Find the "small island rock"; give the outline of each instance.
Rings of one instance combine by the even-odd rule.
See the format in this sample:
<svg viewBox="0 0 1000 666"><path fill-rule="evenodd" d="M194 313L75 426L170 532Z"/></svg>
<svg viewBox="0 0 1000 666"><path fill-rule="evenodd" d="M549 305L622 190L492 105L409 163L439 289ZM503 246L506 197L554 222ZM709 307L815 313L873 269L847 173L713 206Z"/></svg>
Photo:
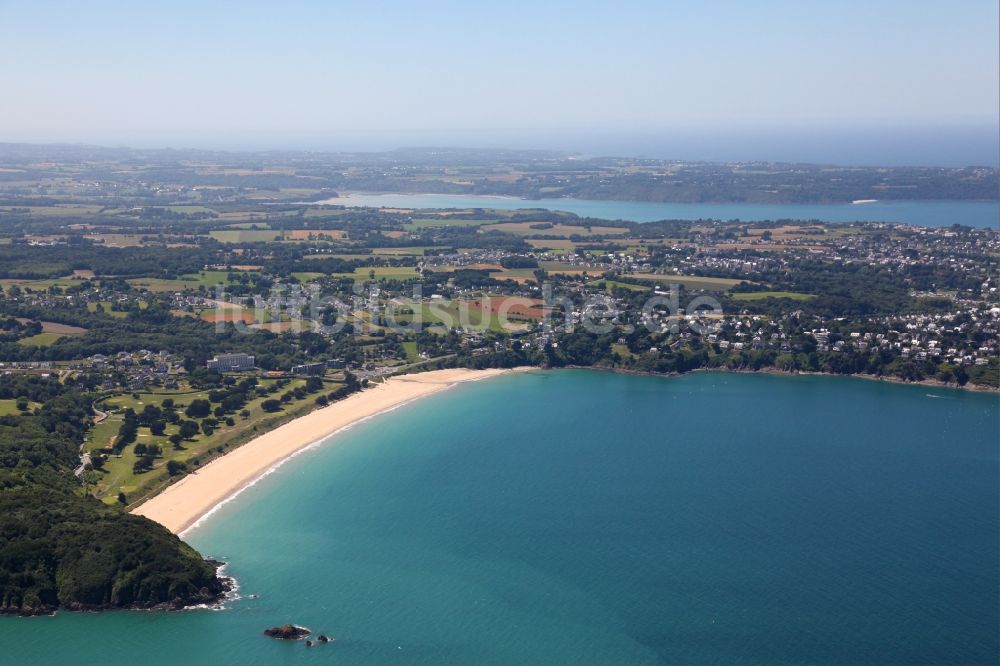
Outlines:
<svg viewBox="0 0 1000 666"><path fill-rule="evenodd" d="M275 639L296 640L303 638L311 633L309 629L291 624L286 624L281 626L268 628L264 632L264 634Z"/></svg>

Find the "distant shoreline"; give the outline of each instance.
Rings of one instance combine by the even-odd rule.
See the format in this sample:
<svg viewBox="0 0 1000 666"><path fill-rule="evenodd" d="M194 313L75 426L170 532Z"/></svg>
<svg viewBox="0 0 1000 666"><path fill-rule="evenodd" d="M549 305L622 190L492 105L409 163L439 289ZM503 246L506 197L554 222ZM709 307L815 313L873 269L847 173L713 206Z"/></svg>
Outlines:
<svg viewBox="0 0 1000 666"><path fill-rule="evenodd" d="M972 203L999 203L1000 198L956 198L952 199L932 198L897 199L855 199L788 201L759 201L716 199L687 201L632 198L593 198L580 194L547 196L545 192L532 196L495 194L418 191L377 190L351 191L338 192L338 196L305 202L309 205L340 205L348 207L377 207L397 208L397 206L377 206L350 201L355 198L378 196L423 197L451 197L488 200L543 202L576 201L602 203L625 203L700 206L726 205L739 206L785 206L789 207L808 206L832 207L851 206L863 206L867 204L881 204L891 206L897 204L926 203L934 204L967 202ZM433 209L438 207L398 206L404 208Z"/></svg>
<svg viewBox="0 0 1000 666"><path fill-rule="evenodd" d="M746 374L771 375L794 377L795 376L808 377L812 376L823 377L848 377L901 385L940 388L977 393L1000 393L1000 387L977 384L958 385L934 379L911 381L888 375L869 375L861 373L845 374L805 371L787 371L772 367L767 367L756 370L750 369L734 369L723 367L700 367L682 373L678 372L666 373L602 366L574 366L566 366L567 368L603 371L619 374L666 377L678 377L686 374L701 373Z"/></svg>
<svg viewBox="0 0 1000 666"><path fill-rule="evenodd" d="M465 369L449 369L394 377L380 384L279 426L205 465L132 510L132 514L148 517L179 536L295 455L364 420L392 410L417 399L438 393L458 384L493 377L511 371L502 369L475 370Z"/></svg>

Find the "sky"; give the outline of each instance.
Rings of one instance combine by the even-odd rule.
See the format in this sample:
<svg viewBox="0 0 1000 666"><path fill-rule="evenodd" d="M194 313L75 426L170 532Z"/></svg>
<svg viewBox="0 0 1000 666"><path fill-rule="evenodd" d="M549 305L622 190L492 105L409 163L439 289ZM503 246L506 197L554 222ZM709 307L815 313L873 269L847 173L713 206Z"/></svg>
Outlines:
<svg viewBox="0 0 1000 666"><path fill-rule="evenodd" d="M907 151L941 151L941 160L996 160L1000 43L997 0L736 1L672 2L667 0L450 2L331 1L147 2L0 0L0 141L65 142L152 147L378 149L415 145L538 147L609 153L693 152L724 159L741 152L824 152L856 146L859 161L904 160Z"/></svg>

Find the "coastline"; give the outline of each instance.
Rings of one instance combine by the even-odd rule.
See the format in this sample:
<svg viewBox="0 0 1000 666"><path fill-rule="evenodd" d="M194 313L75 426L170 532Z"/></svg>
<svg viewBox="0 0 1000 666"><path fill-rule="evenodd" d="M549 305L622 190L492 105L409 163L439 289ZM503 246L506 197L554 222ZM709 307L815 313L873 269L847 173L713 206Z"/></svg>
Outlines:
<svg viewBox="0 0 1000 666"><path fill-rule="evenodd" d="M979 393L1000 393L1000 388L977 384L956 385L931 378L917 381L910 381L889 375L870 375L862 373L845 374L791 370L783 370L772 367L766 367L756 370L750 369L719 367L700 367L684 372L655 372L605 366L580 366L572 365L564 367L571 369L582 369L609 372L619 374L646 376L675 377L692 373L755 374L789 376L847 377L911 386L921 386Z"/></svg>
<svg viewBox="0 0 1000 666"><path fill-rule="evenodd" d="M180 535L294 455L359 422L399 407L414 400L441 392L457 384L489 378L512 371L504 369L471 370L467 369L446 369L396 377L293 420L259 436L219 458L212 461L133 509L130 513L146 517Z"/></svg>

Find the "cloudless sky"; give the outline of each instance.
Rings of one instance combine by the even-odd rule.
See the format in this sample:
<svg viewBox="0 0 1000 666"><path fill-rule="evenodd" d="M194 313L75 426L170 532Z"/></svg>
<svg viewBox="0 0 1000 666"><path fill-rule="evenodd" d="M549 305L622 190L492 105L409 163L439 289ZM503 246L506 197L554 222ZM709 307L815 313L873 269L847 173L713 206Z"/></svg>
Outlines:
<svg viewBox="0 0 1000 666"><path fill-rule="evenodd" d="M996 127L998 114L998 8L996 0L737 1L669 2L665 0L440 2L340 1L192 2L0 0L0 140L144 145L349 148L423 144L484 145L503 141L523 148L552 142L552 136L693 136L784 133Z"/></svg>

